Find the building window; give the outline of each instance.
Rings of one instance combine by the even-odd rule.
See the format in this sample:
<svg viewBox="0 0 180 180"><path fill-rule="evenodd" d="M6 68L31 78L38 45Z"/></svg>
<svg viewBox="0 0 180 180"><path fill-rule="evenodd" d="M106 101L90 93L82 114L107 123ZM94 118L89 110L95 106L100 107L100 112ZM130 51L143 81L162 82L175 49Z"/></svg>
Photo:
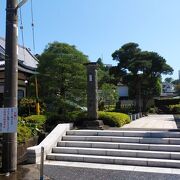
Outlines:
<svg viewBox="0 0 180 180"><path fill-rule="evenodd" d="M24 90L18 90L18 99L22 99L23 98L25 94L24 95Z"/></svg>

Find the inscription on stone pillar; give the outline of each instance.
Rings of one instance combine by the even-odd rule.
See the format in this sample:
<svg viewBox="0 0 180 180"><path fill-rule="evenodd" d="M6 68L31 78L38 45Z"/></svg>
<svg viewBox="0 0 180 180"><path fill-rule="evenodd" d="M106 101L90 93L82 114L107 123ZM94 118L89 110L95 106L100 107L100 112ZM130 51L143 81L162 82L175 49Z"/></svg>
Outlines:
<svg viewBox="0 0 180 180"><path fill-rule="evenodd" d="M98 99L97 94L98 87L97 80L97 70L98 66L97 63L93 62L92 63L88 63L86 64L87 70L87 103L88 115L88 119L91 120L98 120L98 102L97 97Z"/></svg>

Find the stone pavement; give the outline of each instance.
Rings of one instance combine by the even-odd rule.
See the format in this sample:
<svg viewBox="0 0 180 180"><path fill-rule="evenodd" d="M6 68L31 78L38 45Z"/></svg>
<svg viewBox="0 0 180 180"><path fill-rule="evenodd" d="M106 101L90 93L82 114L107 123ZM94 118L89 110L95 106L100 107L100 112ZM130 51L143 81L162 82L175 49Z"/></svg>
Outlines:
<svg viewBox="0 0 180 180"><path fill-rule="evenodd" d="M30 165L26 164L28 165L18 165L18 168L16 172L12 173L8 176L4 176L6 175L4 173L0 173L0 180L39 180L40 178L40 176L39 165L35 164L28 164ZM50 180L50 178L46 176L44 176L44 180Z"/></svg>
<svg viewBox="0 0 180 180"><path fill-rule="evenodd" d="M49 164L45 164L45 173L53 179L51 180L180 180L180 173L179 169L163 168L152 168L132 166L118 165L99 164L91 163L91 165L83 163L84 164L80 163L71 162L72 164L68 166L68 162L63 164L63 161L60 165L53 162L53 165Z"/></svg>
<svg viewBox="0 0 180 180"><path fill-rule="evenodd" d="M122 128L129 129L127 128L140 129L144 129L157 130L155 129L162 130L176 130L177 128L176 121L175 123L174 116L172 115L148 115L148 116L140 118L140 119L135 120L128 124L123 126Z"/></svg>

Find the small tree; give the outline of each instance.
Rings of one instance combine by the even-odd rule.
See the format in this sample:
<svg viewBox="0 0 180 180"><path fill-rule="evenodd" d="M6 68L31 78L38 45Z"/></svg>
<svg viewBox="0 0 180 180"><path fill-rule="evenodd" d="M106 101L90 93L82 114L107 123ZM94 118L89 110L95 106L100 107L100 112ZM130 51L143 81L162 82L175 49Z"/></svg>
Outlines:
<svg viewBox="0 0 180 180"><path fill-rule="evenodd" d="M118 95L117 88L116 86L112 84L104 83L99 91L99 99L98 97L99 102L99 106L100 110L103 110L104 106L103 108L103 105L107 105L108 109L110 106L111 105L115 105L115 103L116 103L118 99Z"/></svg>
<svg viewBox="0 0 180 180"><path fill-rule="evenodd" d="M101 90L101 88L104 83L108 83L112 84L114 79L115 78L111 75L110 75L109 71L109 67L105 66L103 63L102 59L100 58L99 57L97 61L98 67L98 86Z"/></svg>

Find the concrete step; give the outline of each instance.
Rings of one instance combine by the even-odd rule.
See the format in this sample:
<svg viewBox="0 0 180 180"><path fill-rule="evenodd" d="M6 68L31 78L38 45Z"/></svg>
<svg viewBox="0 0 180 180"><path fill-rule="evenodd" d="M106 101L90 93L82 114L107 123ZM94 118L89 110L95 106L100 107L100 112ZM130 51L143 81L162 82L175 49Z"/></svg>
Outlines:
<svg viewBox="0 0 180 180"><path fill-rule="evenodd" d="M180 132L166 131L127 131L121 130L115 131L105 130L101 131L103 130L71 130L66 132L67 135L84 136L113 136L130 137L141 137L158 138L180 138Z"/></svg>
<svg viewBox="0 0 180 180"><path fill-rule="evenodd" d="M61 154L51 153L46 156L47 160L62 161L80 162L93 163L113 164L126 165L135 165L142 166L159 167L178 168L180 168L180 161L178 160L157 159L149 158L141 158L125 157L121 157L103 156L86 155L68 154Z"/></svg>
<svg viewBox="0 0 180 180"><path fill-rule="evenodd" d="M112 149L117 149L142 150L159 151L165 151L176 152L180 152L180 145L161 144L148 144L130 143L124 143L106 142L94 142L88 141L90 142L80 141L61 141L57 143L58 148L59 147L78 147L91 148L95 148Z"/></svg>
<svg viewBox="0 0 180 180"><path fill-rule="evenodd" d="M58 153L73 154L90 155L110 156L123 157L128 157L145 158L149 158L166 159L173 159L180 160L180 153L178 152L169 152L151 151L134 150L118 149L108 149L92 148L88 148L70 147L56 147L52 149L52 153Z"/></svg>
<svg viewBox="0 0 180 180"><path fill-rule="evenodd" d="M74 136L66 135L68 136L63 136L62 139L64 141L87 141L104 142L119 142L133 143L150 144L173 144L180 145L180 138L157 138L139 137L125 137L107 136L78 136L72 135Z"/></svg>

